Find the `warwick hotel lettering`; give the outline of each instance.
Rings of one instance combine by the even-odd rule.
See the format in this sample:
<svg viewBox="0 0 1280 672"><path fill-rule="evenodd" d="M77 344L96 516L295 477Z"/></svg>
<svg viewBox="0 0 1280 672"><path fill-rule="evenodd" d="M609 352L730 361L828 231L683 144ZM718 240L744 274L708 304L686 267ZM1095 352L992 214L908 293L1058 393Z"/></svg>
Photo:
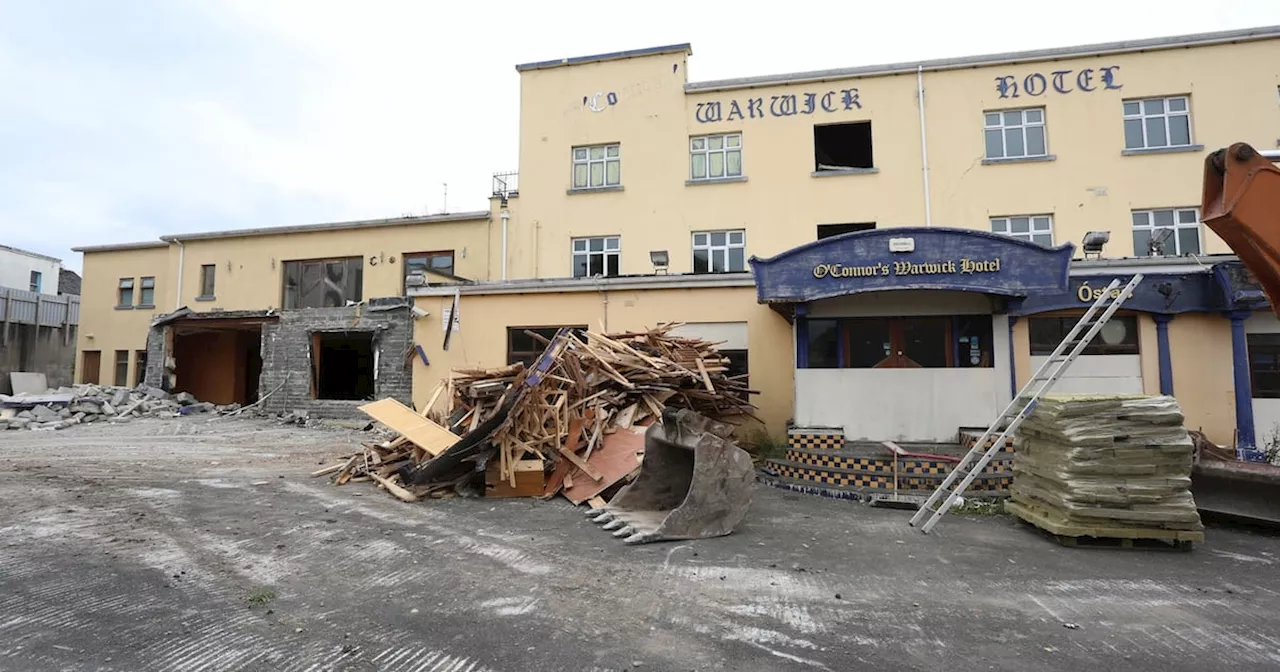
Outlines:
<svg viewBox="0 0 1280 672"><path fill-rule="evenodd" d="M837 263L819 264L814 267L813 274L815 278L836 278L921 275L992 273L1000 271L1000 259L978 260L963 258L958 260L936 261L919 263L907 261L882 262L868 265L846 265Z"/></svg>

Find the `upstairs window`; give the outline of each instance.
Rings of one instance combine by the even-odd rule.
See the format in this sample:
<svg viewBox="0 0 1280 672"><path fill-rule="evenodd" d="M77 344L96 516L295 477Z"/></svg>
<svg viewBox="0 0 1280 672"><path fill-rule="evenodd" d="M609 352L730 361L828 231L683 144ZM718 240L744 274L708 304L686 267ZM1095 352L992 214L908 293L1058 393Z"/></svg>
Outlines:
<svg viewBox="0 0 1280 672"><path fill-rule="evenodd" d="M573 278L605 276L611 277L620 275L620 236L604 236L602 237L578 238L572 241Z"/></svg>
<svg viewBox="0 0 1280 672"><path fill-rule="evenodd" d="M1181 256L1201 253L1200 230L1197 210L1193 208L1174 208L1170 209L1138 210L1132 212L1134 252L1135 256Z"/></svg>
<svg viewBox="0 0 1280 672"><path fill-rule="evenodd" d="M431 274L435 274L450 277L455 277L454 260L454 251L445 251L407 254L402 255L404 266L404 278L406 287L412 284L410 278L421 277L427 284L432 281Z"/></svg>
<svg viewBox="0 0 1280 672"><path fill-rule="evenodd" d="M117 307L132 307L133 303L134 278L120 278L118 285L118 296Z"/></svg>
<svg viewBox="0 0 1280 672"><path fill-rule="evenodd" d="M1007 235L1011 237L1036 243L1047 247L1053 245L1052 224L1052 217L1048 215L1041 215L1037 216L1019 216L990 218L991 232Z"/></svg>
<svg viewBox="0 0 1280 672"><path fill-rule="evenodd" d="M572 175L573 189L591 189L620 186L620 144L608 144L573 148Z"/></svg>
<svg viewBox="0 0 1280 672"><path fill-rule="evenodd" d="M1125 149L1152 149L1168 147L1185 147L1191 145L1189 101L1188 97L1169 97L1138 100L1131 100L1123 102Z"/></svg>
<svg viewBox="0 0 1280 672"><path fill-rule="evenodd" d="M362 287L363 257L350 257L346 258L302 261L285 261L284 266L284 287L282 304L285 309L335 307L345 306L349 302L358 303L362 301Z"/></svg>
<svg viewBox="0 0 1280 672"><path fill-rule="evenodd" d="M200 293L199 298L206 298L210 299L216 296L215 291L215 283L216 265L201 265L201 274Z"/></svg>
<svg viewBox="0 0 1280 672"><path fill-rule="evenodd" d="M693 232L693 273L745 272L745 231L741 230Z"/></svg>
<svg viewBox="0 0 1280 672"><path fill-rule="evenodd" d="M814 125L815 172L849 172L868 171L874 168L871 126L871 121L849 123L818 125Z"/></svg>
<svg viewBox="0 0 1280 672"><path fill-rule="evenodd" d="M695 137L690 139L690 180L711 180L742 176L742 135L736 133Z"/></svg>
<svg viewBox="0 0 1280 672"><path fill-rule="evenodd" d="M31 271L29 281L29 291L37 293L41 293L42 277L42 273L38 271Z"/></svg>
<svg viewBox="0 0 1280 672"><path fill-rule="evenodd" d="M139 307L154 307L155 278L150 276L140 278L140 284Z"/></svg>
<svg viewBox="0 0 1280 672"><path fill-rule="evenodd" d="M984 127L986 159L1042 157L1047 155L1047 149L1043 108L986 112Z"/></svg>

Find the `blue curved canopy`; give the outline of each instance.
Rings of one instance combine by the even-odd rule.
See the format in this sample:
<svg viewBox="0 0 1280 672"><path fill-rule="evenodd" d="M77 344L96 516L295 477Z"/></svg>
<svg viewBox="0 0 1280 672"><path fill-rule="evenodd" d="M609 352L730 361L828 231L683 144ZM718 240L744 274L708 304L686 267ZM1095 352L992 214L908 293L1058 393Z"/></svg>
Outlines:
<svg viewBox="0 0 1280 672"><path fill-rule="evenodd" d="M932 227L901 227L843 234L793 248L770 258L750 257L759 303L797 303L866 292L911 289L966 291L1013 297L1025 297L1037 292L1062 293L1068 289L1068 271L1075 247L1069 243L1052 248L990 232L967 229Z"/></svg>

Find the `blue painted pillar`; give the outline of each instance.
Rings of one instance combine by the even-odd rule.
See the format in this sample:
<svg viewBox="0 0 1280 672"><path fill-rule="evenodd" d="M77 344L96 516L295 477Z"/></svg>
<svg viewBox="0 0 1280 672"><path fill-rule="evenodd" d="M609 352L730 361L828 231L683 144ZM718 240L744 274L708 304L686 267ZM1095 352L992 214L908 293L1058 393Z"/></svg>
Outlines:
<svg viewBox="0 0 1280 672"><path fill-rule="evenodd" d="M1225 314L1231 321L1233 372L1237 435L1237 450L1239 455L1255 450L1256 443L1251 390L1251 385L1245 328L1245 320L1251 315L1251 311L1235 311Z"/></svg>
<svg viewBox="0 0 1280 672"><path fill-rule="evenodd" d="M809 329L807 304L797 303L795 307L796 362L796 369L804 369L809 367Z"/></svg>
<svg viewBox="0 0 1280 672"><path fill-rule="evenodd" d="M1152 315L1156 325L1159 374L1160 395L1174 396L1173 378L1168 330L1168 323L1173 319L1174 315L1157 313Z"/></svg>

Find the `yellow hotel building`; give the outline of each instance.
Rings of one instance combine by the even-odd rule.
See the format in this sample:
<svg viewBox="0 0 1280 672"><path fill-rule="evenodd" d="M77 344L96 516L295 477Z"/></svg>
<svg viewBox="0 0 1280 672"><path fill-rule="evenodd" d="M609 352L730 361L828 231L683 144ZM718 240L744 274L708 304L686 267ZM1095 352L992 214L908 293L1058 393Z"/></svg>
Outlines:
<svg viewBox="0 0 1280 672"><path fill-rule="evenodd" d="M391 396L418 403L454 367L492 367L536 357L538 348L523 330L561 327L621 331L680 321L684 332L721 340L735 367L747 373L767 430L796 444L877 441L955 444L962 428L986 427L1107 283L1145 274L1137 292L1055 390L1176 394L1191 427L1253 459L1280 434L1280 323L1227 247L1198 221L1203 162L1210 151L1241 140L1268 151L1280 145L1280 26L1057 49L690 83L688 44L521 64L519 174L497 175L488 209L447 215L165 236L154 242L85 248L79 380L183 388L213 402L246 402L272 392L266 407L345 413L361 398Z"/></svg>

